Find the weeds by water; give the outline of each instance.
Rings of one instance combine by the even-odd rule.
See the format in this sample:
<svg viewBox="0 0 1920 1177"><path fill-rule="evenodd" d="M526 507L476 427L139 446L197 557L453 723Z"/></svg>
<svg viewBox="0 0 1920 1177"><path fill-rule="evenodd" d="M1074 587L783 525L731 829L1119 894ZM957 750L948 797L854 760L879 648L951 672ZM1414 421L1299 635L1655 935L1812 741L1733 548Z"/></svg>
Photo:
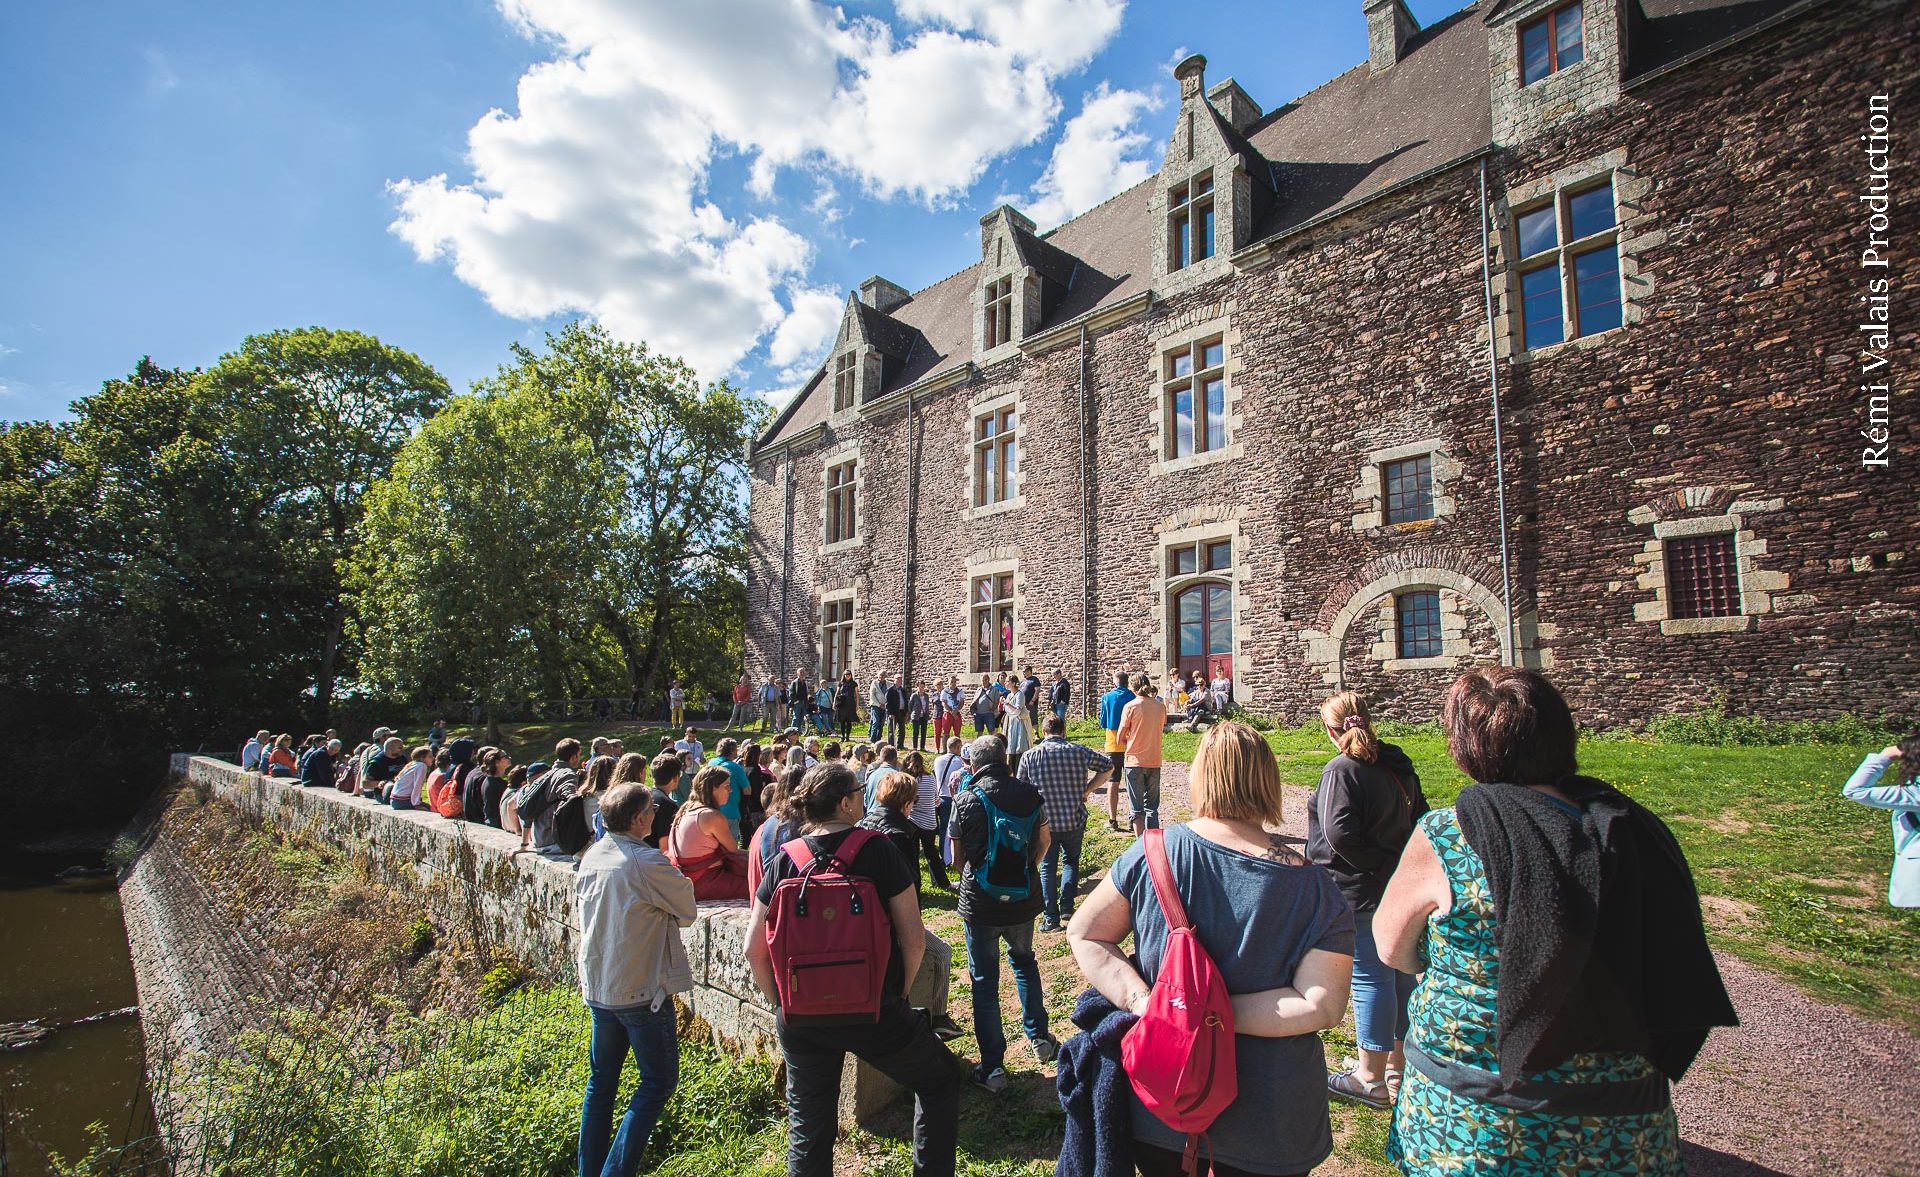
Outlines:
<svg viewBox="0 0 1920 1177"><path fill-rule="evenodd" d="M396 1015L375 1033L368 1024L288 1011L271 1030L244 1035L231 1052L181 1073L155 1100L188 1099L190 1128L176 1139L193 1141L177 1159L180 1172L216 1172L234 1177L554 1177L573 1172L590 1020L576 993L564 988L524 989L482 1017ZM712 1175L750 1170L771 1152L779 1106L772 1059L726 1055L704 1044L683 1043L681 1082L652 1139L648 1156L667 1173ZM124 1149L108 1146L103 1142L85 1157L57 1166L63 1177L153 1172ZM629 1063L627 1090L636 1079Z"/></svg>

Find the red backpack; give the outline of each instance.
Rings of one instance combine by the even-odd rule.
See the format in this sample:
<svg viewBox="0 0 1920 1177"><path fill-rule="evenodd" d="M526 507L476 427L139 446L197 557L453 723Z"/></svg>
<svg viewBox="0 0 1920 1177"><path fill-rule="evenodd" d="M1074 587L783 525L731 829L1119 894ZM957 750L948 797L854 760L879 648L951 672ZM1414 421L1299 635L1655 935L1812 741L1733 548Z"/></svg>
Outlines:
<svg viewBox="0 0 1920 1177"><path fill-rule="evenodd" d="M1211 1123L1238 1096L1233 1008L1223 978L1192 928L1174 883L1161 829L1146 830L1143 845L1154 889L1170 932L1144 1014L1122 1039L1122 1063L1132 1087L1147 1109L1171 1129L1188 1134L1182 1172L1196 1173L1198 1150Z"/></svg>
<svg viewBox="0 0 1920 1177"><path fill-rule="evenodd" d="M802 837L786 842L781 848L798 871L776 885L765 925L782 1012L788 1016L862 1017L878 1021L884 980L892 949L891 923L872 880L849 872L849 866L869 839L881 836L865 828L851 830L833 855L817 859Z"/></svg>

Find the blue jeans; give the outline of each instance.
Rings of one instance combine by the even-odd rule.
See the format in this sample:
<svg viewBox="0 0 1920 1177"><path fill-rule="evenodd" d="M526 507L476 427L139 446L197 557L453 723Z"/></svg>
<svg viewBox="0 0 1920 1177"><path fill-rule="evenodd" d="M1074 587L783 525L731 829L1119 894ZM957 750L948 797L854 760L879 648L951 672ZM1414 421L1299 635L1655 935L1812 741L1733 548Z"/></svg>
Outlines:
<svg viewBox="0 0 1920 1177"><path fill-rule="evenodd" d="M1351 983L1357 1044L1364 1050L1385 1053L1391 1050L1395 1042L1404 1040L1409 1030L1408 1003L1416 983L1415 975L1397 971L1380 960L1371 926L1374 912L1356 912L1356 930Z"/></svg>
<svg viewBox="0 0 1920 1177"><path fill-rule="evenodd" d="M1048 1017L1044 1003L1044 987L1033 950L1034 922L1030 919L1004 928L969 922L964 927L975 1034L980 1050L982 1071L990 1071L1004 1063L1007 1045L1000 1015L998 946L1004 938L1008 963L1013 970L1022 1014L1022 1028L1029 1039L1036 1040L1048 1036Z"/></svg>
<svg viewBox="0 0 1920 1177"><path fill-rule="evenodd" d="M649 1136L678 1083L679 1051L673 1002L665 1001L658 1011L642 1006L616 1010L589 1007L592 1018L589 1077L582 1109L578 1163L578 1177L632 1177L638 1170ZM616 1136L608 1143L612 1127L612 1112L625 1059L631 1049L640 1077Z"/></svg>
<svg viewBox="0 0 1920 1177"><path fill-rule="evenodd" d="M878 707L869 707L869 742L876 744L882 741L886 732L887 718L884 708Z"/></svg>
<svg viewBox="0 0 1920 1177"><path fill-rule="evenodd" d="M1041 863L1040 879L1047 920L1056 923L1072 916L1079 878L1079 866L1085 827L1072 831L1056 830L1051 833L1051 844Z"/></svg>

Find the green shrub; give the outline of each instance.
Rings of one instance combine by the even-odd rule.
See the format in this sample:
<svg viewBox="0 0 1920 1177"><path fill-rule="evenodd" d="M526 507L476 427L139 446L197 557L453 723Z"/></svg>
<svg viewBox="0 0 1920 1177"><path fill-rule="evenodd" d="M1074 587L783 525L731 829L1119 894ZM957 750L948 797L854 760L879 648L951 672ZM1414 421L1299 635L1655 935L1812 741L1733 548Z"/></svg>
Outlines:
<svg viewBox="0 0 1920 1177"><path fill-rule="evenodd" d="M116 871L123 870L132 865L142 849L140 839L124 834L117 838L105 854L105 862L108 867Z"/></svg>
<svg viewBox="0 0 1920 1177"><path fill-rule="evenodd" d="M1860 746L1893 743L1912 727L1888 715L1876 721L1854 716L1820 720L1774 720L1748 715L1729 715L1723 701L1706 711L1658 716L1646 724L1645 735L1659 742L1729 747L1748 746L1821 745Z"/></svg>
<svg viewBox="0 0 1920 1177"><path fill-rule="evenodd" d="M482 978L477 995L486 1007L498 1007L525 983L526 977L523 969L516 962L502 962L489 969Z"/></svg>
<svg viewBox="0 0 1920 1177"><path fill-rule="evenodd" d="M436 941L436 929L430 920L423 917L416 920L409 930L406 948L407 959L411 962L416 962L428 954L434 948Z"/></svg>

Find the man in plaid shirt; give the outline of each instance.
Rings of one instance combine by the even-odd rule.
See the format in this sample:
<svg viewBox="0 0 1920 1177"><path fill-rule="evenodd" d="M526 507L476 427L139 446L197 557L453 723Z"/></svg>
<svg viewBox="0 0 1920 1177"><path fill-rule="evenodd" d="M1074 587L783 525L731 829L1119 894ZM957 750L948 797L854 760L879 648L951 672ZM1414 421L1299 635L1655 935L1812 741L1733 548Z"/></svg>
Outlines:
<svg viewBox="0 0 1920 1177"><path fill-rule="evenodd" d="M1111 757L1065 738L1066 720L1061 715L1049 715L1044 722L1045 739L1028 750L1020 759L1019 774L1041 792L1047 825L1052 833L1052 842L1042 861L1040 874L1045 913L1039 931L1061 932L1064 920L1072 917L1079 876L1079 864L1087 816L1085 800L1090 791L1100 787L1114 771ZM1062 864L1064 860L1064 893L1062 889Z"/></svg>

